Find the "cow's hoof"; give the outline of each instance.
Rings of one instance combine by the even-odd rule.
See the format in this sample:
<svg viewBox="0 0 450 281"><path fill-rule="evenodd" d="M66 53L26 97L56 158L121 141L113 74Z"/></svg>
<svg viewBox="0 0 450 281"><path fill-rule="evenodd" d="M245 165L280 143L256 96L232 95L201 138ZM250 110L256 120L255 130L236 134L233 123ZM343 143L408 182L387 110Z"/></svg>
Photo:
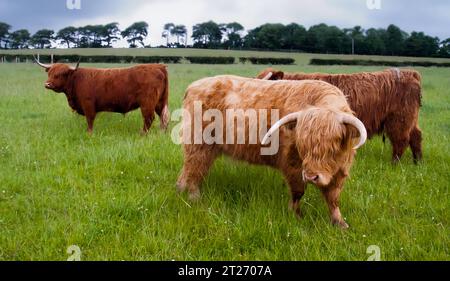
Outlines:
<svg viewBox="0 0 450 281"><path fill-rule="evenodd" d="M334 225L342 229L348 229L349 227L349 226L346 222L342 220L343 221L333 221L333 225Z"/></svg>
<svg viewBox="0 0 450 281"><path fill-rule="evenodd" d="M191 202L196 202L200 200L201 196L201 194L199 190L194 190L196 191L190 191L188 197Z"/></svg>
<svg viewBox="0 0 450 281"><path fill-rule="evenodd" d="M289 204L289 209L294 212L294 213L297 218L297 219L301 219L303 217L303 213L301 211L300 207L298 203L294 203L293 204L292 199Z"/></svg>
<svg viewBox="0 0 450 281"><path fill-rule="evenodd" d="M297 210L293 210L296 218L300 220L304 217L302 212L301 211L299 207Z"/></svg>
<svg viewBox="0 0 450 281"><path fill-rule="evenodd" d="M177 183L176 185L176 189L178 193L182 193L186 190L186 186L181 184L182 183Z"/></svg>

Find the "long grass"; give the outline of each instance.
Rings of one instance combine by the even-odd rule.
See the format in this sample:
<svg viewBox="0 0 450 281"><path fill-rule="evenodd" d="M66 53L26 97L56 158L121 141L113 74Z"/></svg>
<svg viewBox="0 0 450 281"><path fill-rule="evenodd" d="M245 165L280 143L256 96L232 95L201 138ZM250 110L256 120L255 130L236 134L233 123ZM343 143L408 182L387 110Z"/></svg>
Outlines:
<svg viewBox="0 0 450 281"><path fill-rule="evenodd" d="M305 216L299 221L288 209L289 191L279 172L267 168L251 166L224 158L218 160L202 186L203 196L200 202L192 203L174 190L183 159L181 147L172 143L170 136L160 132L156 121L148 136L139 136L142 121L138 110L124 117L118 114L104 113L96 120L93 136L87 136L85 119L71 112L63 95L46 91L43 86L46 73L32 64L0 64L0 260L65 260L70 256L65 252L70 245L79 245L84 260L365 260L371 255L366 252L370 245L380 246L382 260L450 260L449 210L450 156L450 69L417 68L423 74L424 98L420 121L424 134L424 160L418 167L412 164L410 150L396 167L390 164L391 148L376 137L359 151L341 198L341 211L352 228L343 231L330 225L326 205L316 187L309 186L301 207ZM180 108L185 88L194 80L207 76L227 73L253 77L263 66L241 65L221 66L181 64L170 66L170 110ZM343 72L370 71L380 69L368 67L316 67L297 65L282 68L288 70ZM100 67L109 67L114 65L96 65Z"/></svg>

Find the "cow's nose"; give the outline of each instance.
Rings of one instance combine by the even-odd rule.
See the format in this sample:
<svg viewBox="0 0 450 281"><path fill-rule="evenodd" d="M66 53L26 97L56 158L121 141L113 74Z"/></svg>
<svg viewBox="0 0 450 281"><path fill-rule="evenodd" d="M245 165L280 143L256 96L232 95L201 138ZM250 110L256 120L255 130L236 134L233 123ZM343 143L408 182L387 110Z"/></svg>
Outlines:
<svg viewBox="0 0 450 281"><path fill-rule="evenodd" d="M311 174L304 172L303 175L305 181L313 182L317 182L319 179L319 175L315 174Z"/></svg>
<svg viewBox="0 0 450 281"><path fill-rule="evenodd" d="M47 88L51 88L51 83L47 82L45 84L46 89Z"/></svg>

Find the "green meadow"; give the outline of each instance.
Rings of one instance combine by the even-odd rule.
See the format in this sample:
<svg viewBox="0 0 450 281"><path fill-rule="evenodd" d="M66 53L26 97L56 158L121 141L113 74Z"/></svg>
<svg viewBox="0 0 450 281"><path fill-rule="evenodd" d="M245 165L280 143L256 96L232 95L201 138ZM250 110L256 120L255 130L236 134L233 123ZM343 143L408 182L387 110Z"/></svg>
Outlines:
<svg viewBox="0 0 450 281"><path fill-rule="evenodd" d="M159 130L159 119L146 137L138 134L143 124L139 110L125 115L101 112L96 121L93 136L86 135L86 119L71 112L64 95L43 89L47 74L35 64L0 64L0 260L66 260L71 256L67 252L68 246L75 245L81 248L81 260L366 260L373 254L367 247L374 245L379 247L382 260L408 261L415 260L450 260L450 254L450 144L450 68L415 68L423 75L423 104L419 121L424 135L423 145L424 159L418 166L413 164L410 149L396 167L390 163L391 147L388 141L384 144L381 137L375 137L359 150L341 198L341 211L351 228L343 231L330 224L326 205L317 187L309 186L302 202L303 219L298 220L288 208L289 191L280 173L269 168L253 166L226 158L217 160L202 186L202 199L195 203L188 202L186 195L177 194L175 184L183 162L182 146L174 144L169 133L165 134ZM294 57L297 65L278 67L288 71L349 73L384 69L379 67L333 66L308 66L308 60L313 57L353 57L349 56L229 51L195 50L112 49L108 50L75 50L84 54L187 55L263 56ZM170 80L170 111L180 108L185 89L193 81L208 76L231 74L253 77L265 67L246 64L222 65L202 65L178 64L169 66ZM126 65L85 65L80 67L118 67Z"/></svg>

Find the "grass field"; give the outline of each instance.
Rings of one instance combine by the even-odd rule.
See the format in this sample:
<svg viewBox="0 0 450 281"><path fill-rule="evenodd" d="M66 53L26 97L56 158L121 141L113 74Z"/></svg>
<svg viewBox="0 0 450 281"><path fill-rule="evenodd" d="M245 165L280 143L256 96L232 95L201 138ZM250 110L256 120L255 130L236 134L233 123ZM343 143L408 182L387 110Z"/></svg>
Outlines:
<svg viewBox="0 0 450 281"><path fill-rule="evenodd" d="M71 112L63 95L44 90L45 72L32 64L0 64L0 260L66 260L69 256L66 251L71 244L79 246L84 260L368 260L367 248L371 245L380 246L382 260L450 260L449 206L450 160L450 68L417 68L423 75L424 98L420 121L424 134L424 160L418 167L412 164L410 150L397 167L390 164L391 150L389 143L384 144L378 136L360 149L341 198L341 210L351 228L345 232L330 225L326 205L317 188L310 186L303 200L304 219L298 221L288 209L289 192L279 172L270 169L246 165L223 158L217 161L202 187L203 199L194 205L175 192L175 183L182 164L181 147L173 144L169 136L160 132L156 121L148 136L142 137L139 133L142 123L140 113L136 111L124 117L118 114L102 113L96 121L93 136L87 136L85 119ZM224 66L178 64L169 66L171 86L170 110L181 107L184 89L193 81L202 77L227 73L252 77L265 66L239 65ZM381 69L370 67L312 67L305 64L307 57L319 55L295 54L298 65L282 67L288 71L300 70L348 73ZM222 54L227 52L206 51L207 54ZM108 68L113 65L95 65ZM278 54L285 57L293 54ZM187 50L200 53L204 51Z"/></svg>

